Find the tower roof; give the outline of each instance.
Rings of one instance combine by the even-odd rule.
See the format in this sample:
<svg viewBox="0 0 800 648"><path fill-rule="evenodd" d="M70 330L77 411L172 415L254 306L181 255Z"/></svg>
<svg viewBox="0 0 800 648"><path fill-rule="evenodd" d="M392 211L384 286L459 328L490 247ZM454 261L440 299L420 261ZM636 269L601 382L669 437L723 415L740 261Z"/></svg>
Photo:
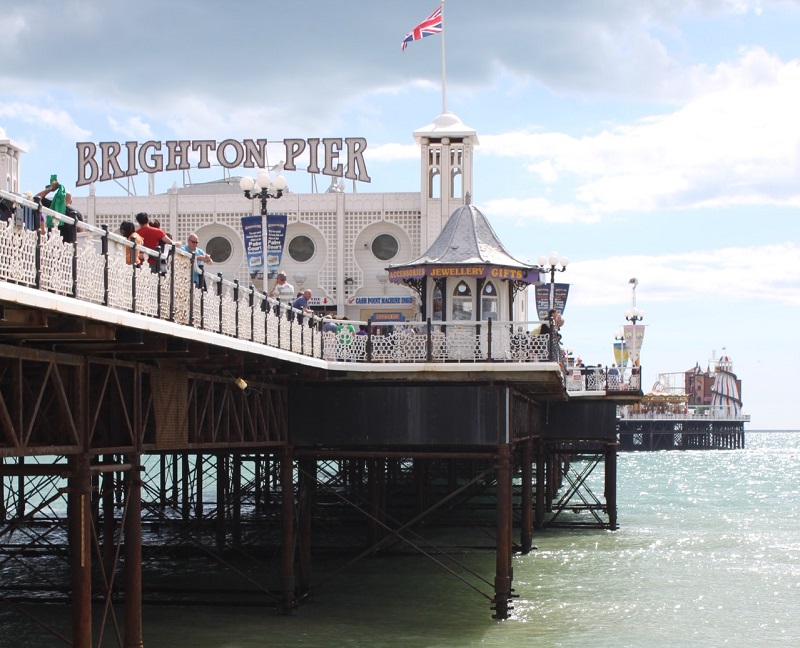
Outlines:
<svg viewBox="0 0 800 648"><path fill-rule="evenodd" d="M419 143L422 138L439 139L446 137L453 139L457 139L470 138L473 144L478 145L477 131L467 126L454 114L448 111L439 115L433 122L413 132L415 140Z"/></svg>
<svg viewBox="0 0 800 648"><path fill-rule="evenodd" d="M473 268L482 266L487 276L489 267L498 267L517 271L506 275L494 274L497 278L505 278L533 283L539 280L539 267L524 263L509 255L486 218L474 205L468 204L456 209L450 217L442 231L426 252L419 257L406 263L389 266L390 277L399 280L413 276L421 277L430 274L436 274L435 269L441 266L448 266L454 269L453 276L458 276L458 266ZM416 268L419 272L409 272ZM477 276L471 271L470 275Z"/></svg>

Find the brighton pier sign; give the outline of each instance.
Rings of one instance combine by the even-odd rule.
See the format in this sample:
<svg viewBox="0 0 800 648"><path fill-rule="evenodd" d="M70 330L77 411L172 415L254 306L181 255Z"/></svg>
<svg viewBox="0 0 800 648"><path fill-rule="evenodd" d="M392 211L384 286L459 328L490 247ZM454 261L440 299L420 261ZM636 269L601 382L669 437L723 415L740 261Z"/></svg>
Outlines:
<svg viewBox="0 0 800 648"><path fill-rule="evenodd" d="M228 139L220 142L212 140L183 140L135 142L78 142L78 175L77 186L134 176L140 171L151 174L166 171L187 170L191 168L190 156L198 158L197 168L203 169L212 167L212 158L223 168L265 168L267 161L267 139L246 139L241 141ZM285 152L284 171L296 171L299 157L307 162L307 172L367 182L371 182L363 157L367 145L366 138L334 138L284 139ZM340 162L340 155L346 156L346 163Z"/></svg>

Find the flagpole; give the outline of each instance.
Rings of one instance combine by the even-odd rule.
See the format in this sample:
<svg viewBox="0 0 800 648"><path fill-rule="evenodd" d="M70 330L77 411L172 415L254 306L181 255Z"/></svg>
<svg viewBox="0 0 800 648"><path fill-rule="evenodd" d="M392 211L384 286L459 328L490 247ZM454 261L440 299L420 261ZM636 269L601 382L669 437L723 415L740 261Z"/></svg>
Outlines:
<svg viewBox="0 0 800 648"><path fill-rule="evenodd" d="M447 112L446 105L446 70L445 47L445 33L444 10L444 4L445 0L441 0L442 18L441 46L442 68L442 112L443 114Z"/></svg>

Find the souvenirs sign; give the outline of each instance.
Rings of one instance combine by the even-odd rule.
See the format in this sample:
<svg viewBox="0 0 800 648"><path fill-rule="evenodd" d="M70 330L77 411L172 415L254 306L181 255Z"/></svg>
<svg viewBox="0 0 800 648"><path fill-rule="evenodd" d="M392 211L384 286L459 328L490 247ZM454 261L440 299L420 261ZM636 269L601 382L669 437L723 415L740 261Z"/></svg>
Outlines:
<svg viewBox="0 0 800 648"><path fill-rule="evenodd" d="M182 140L135 142L76 142L78 154L78 170L76 186L134 176L140 172L151 173L191 169L190 156L198 159L197 169L211 168L212 162L228 169L245 168L265 168L267 164L267 139L246 139L242 141L227 139L220 142L212 140ZM308 173L339 177L371 183L363 157L367 145L366 138L315 138L303 139L293 138L283 140L285 151L284 171L296 171L298 160L302 157ZM340 155L346 158L346 163L340 162Z"/></svg>

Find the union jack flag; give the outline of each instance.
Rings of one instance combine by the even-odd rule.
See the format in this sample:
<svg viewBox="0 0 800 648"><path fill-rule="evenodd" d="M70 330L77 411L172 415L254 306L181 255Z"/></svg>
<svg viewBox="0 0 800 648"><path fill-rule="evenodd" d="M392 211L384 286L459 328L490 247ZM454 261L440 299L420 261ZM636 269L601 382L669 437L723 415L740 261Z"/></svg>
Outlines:
<svg viewBox="0 0 800 648"><path fill-rule="evenodd" d="M442 16L442 8L441 4L433 13L409 32L405 37L401 45L401 51L405 50L408 43L435 34L442 32L443 27Z"/></svg>

